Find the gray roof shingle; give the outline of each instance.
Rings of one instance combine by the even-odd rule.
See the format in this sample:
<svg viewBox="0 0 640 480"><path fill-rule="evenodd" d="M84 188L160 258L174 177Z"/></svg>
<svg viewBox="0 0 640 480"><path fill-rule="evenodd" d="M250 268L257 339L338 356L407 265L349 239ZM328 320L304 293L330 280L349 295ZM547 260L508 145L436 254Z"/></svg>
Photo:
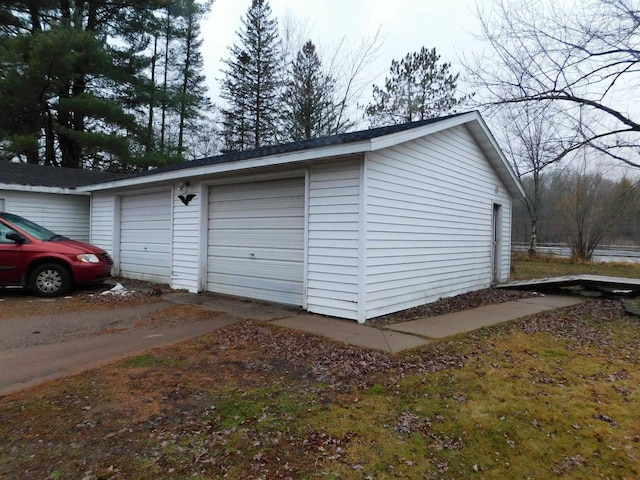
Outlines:
<svg viewBox="0 0 640 480"><path fill-rule="evenodd" d="M0 184L7 184L33 186L67 188L73 188L121 179L125 175L113 173L46 166L0 161Z"/></svg>
<svg viewBox="0 0 640 480"><path fill-rule="evenodd" d="M127 178L133 178L197 167L245 160L324 147L351 143L368 140L387 135L404 131L423 126L436 123L469 113L468 111L447 116L400 124L375 128L343 134L322 137L306 140L262 147L255 149L238 152L233 152L215 156L169 165L127 175Z"/></svg>
<svg viewBox="0 0 640 480"><path fill-rule="evenodd" d="M169 172L210 165L233 162L324 147L358 142L372 139L440 122L469 112L464 112L447 116L400 124L323 137L300 141L261 147L256 149L230 153L183 162L125 175L110 173L54 167L44 167L35 165L0 162L0 183L16 184L37 186L71 188L108 182L126 178L145 177L165 172Z"/></svg>

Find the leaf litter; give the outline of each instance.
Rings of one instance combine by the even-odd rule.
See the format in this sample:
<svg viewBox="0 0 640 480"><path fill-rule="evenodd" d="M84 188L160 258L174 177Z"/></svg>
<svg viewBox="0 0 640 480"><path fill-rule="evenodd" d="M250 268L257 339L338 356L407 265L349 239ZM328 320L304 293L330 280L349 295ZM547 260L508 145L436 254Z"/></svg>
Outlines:
<svg viewBox="0 0 640 480"><path fill-rule="evenodd" d="M579 305L534 316L435 343L398 356L350 346L261 322L248 321L225 328L184 345L161 350L142 367L108 367L38 389L30 395L14 395L1 400L5 442L0 449L0 460L0 478L47 478L64 469L57 464L74 464L71 478L104 479L129 478L138 474L136 464L150 462L154 466L146 478L181 478L201 475L218 478L299 478L316 467L331 476L328 465L344 463L365 476L366 464L350 460L346 452L358 435L352 431L340 433L307 426L300 420L330 406L356 402L366 389L379 384L392 391L404 379L463 368L471 360L495 353L492 337L516 332L549 334L576 347L596 349L611 359L623 359L633 366L639 363L640 339L630 336L620 343L613 326L621 321L622 307L615 301L591 300ZM446 433L432 427L445 419L426 416L407 410L399 412L393 429L401 438L417 433L427 440L436 473L425 472L425 478L435 478L454 467L444 452L464 449L467 444L462 434ZM556 462L553 473L559 475L590 465L578 452ZM601 381L614 384L629 378L624 368L602 375ZM618 424L610 412L596 411L592 419L615 428ZM562 371L548 372L541 368L538 377L553 384L562 383ZM455 403L465 403L468 395L459 389L449 395ZM501 356L506 365L517 365L517 359L507 350ZM470 473L488 470L486 464L469 464ZM284 408L288 399L305 400L302 405ZM511 450L518 444L506 435L504 443ZM535 418L534 428L541 429L543 424Z"/></svg>

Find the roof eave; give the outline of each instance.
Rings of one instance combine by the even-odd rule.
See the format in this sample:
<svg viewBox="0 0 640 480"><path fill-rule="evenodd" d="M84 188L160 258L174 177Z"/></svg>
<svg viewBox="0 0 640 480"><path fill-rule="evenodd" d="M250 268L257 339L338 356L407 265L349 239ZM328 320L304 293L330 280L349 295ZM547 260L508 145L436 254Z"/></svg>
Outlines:
<svg viewBox="0 0 640 480"><path fill-rule="evenodd" d="M371 149L374 151L390 147L407 142L457 126L482 118L477 111L473 111L463 114L456 115L450 118L407 130L378 137L371 140Z"/></svg>
<svg viewBox="0 0 640 480"><path fill-rule="evenodd" d="M25 192L38 193L70 194L77 195L88 195L89 192L81 191L77 188L63 187L53 187L33 185L12 184L6 183L0 183L0 190L5 190Z"/></svg>
<svg viewBox="0 0 640 480"><path fill-rule="evenodd" d="M309 161L379 150L417 139L457 126L466 125L484 153L513 197L524 198L525 193L522 186L510 165L478 111L472 112L456 115L451 118L395 133L353 142L252 158L244 160L184 168L177 170L134 177L126 179L78 187L79 192L92 192L178 181L205 176Z"/></svg>
<svg viewBox="0 0 640 480"><path fill-rule="evenodd" d="M322 147L300 151L254 158L238 161L207 165L198 167L188 168L150 175L79 187L78 190L84 192L94 192L98 191L176 181L197 177L272 166L290 164L319 159L362 153L371 150L371 140L366 140L345 144Z"/></svg>

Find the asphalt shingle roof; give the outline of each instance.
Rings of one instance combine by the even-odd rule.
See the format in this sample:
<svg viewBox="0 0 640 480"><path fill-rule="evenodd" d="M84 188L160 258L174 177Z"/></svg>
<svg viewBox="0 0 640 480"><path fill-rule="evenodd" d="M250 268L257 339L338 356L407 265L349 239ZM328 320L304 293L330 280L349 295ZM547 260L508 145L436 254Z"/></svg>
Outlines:
<svg viewBox="0 0 640 480"><path fill-rule="evenodd" d="M262 147L255 149L224 154L161 167L146 171L127 175L127 178L146 176L154 174L210 165L239 161L313 149L330 146L352 143L360 141L369 140L387 135L404 131L423 126L433 124L469 113L464 112L447 116L400 124L375 128L343 134L329 136L294 142Z"/></svg>
<svg viewBox="0 0 640 480"><path fill-rule="evenodd" d="M121 174L56 167L43 166L30 164L16 163L5 161L0 161L0 184L9 184L48 187L72 188L117 180L125 176Z"/></svg>
<svg viewBox="0 0 640 480"><path fill-rule="evenodd" d="M53 187L71 188L108 182L126 178L144 177L156 174L210 165L233 162L263 157L364 141L440 122L468 113L464 112L447 116L400 124L381 127L300 141L261 147L256 149L229 153L165 166L125 175L110 173L54 167L46 167L28 164L19 164L8 162L0 162L0 183Z"/></svg>

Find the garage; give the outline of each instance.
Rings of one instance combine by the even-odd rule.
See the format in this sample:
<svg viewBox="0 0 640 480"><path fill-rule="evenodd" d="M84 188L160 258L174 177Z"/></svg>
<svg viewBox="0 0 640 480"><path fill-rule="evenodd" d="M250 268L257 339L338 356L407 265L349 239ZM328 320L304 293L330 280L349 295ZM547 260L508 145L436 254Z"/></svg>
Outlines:
<svg viewBox="0 0 640 480"><path fill-rule="evenodd" d="M171 197L170 190L152 193L122 196L120 208L120 275L125 277L162 283L169 283L171 275L171 228L172 220Z"/></svg>
<svg viewBox="0 0 640 480"><path fill-rule="evenodd" d="M295 305L303 305L305 182L304 178L216 186L210 187L209 200L207 267L207 290L215 292L266 300Z"/></svg>

